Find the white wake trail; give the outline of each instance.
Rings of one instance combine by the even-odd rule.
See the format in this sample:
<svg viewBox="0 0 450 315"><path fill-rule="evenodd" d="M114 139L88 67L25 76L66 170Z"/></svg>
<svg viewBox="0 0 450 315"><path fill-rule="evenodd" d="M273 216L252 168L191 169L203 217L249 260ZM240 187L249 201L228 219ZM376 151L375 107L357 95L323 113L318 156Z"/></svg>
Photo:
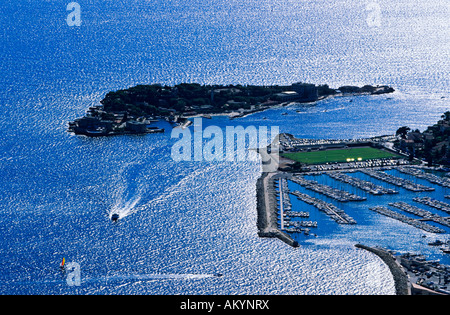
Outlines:
<svg viewBox="0 0 450 315"><path fill-rule="evenodd" d="M142 205L137 204L141 201L143 195L148 187L146 184L141 184L137 192L133 198L127 200L126 196L128 188L128 184L119 185L115 192L115 199L116 201L114 205L108 213L110 220L113 214L119 214L119 220L143 210L151 209L163 202L169 199L173 196L182 191L187 187L191 186L193 180L202 174L216 167L214 165L207 167L198 169L183 178L177 183L165 189L165 190L161 195ZM118 178L122 178L122 174L120 174Z"/></svg>

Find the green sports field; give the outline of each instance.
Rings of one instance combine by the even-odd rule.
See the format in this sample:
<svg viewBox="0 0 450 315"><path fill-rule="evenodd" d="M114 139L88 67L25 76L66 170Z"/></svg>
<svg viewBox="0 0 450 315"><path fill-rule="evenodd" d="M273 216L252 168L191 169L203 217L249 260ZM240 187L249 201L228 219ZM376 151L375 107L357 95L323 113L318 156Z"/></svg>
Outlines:
<svg viewBox="0 0 450 315"><path fill-rule="evenodd" d="M363 161L377 159L399 157L399 156L389 152L369 147L363 147L361 148L354 148L330 150L321 151L305 152L287 153L283 153L282 156L295 161L300 162L307 164L322 164L334 162Z"/></svg>

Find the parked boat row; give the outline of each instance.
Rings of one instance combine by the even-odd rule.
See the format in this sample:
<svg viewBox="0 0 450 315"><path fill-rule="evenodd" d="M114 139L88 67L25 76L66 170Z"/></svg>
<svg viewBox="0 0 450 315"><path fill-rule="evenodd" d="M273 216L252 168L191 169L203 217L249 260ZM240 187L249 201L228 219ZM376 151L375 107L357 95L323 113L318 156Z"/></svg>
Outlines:
<svg viewBox="0 0 450 315"><path fill-rule="evenodd" d="M450 220L446 218L440 216L431 212L414 206L404 202L397 202L393 203L389 203L389 206L391 206L406 212L409 213L416 215L425 219L428 220L435 222L447 227L450 227Z"/></svg>
<svg viewBox="0 0 450 315"><path fill-rule="evenodd" d="M287 226L292 233L294 231L291 229L297 229L303 227L317 227L317 222L313 223L310 221L292 221L292 218L309 218L310 215L309 212L299 211L301 212L292 211L292 205L290 199L290 192L287 180L283 178L280 181L280 208L281 224L280 228L285 231ZM298 233L305 232L309 233L309 231L299 230Z"/></svg>
<svg viewBox="0 0 450 315"><path fill-rule="evenodd" d="M450 178L446 178L440 177L430 173L427 173L420 169L415 167L407 167L403 166L401 167L396 167L398 168L396 169L405 174L411 175L416 177L419 178L427 180L432 183L435 184L439 185L446 188L450 188Z"/></svg>
<svg viewBox="0 0 450 315"><path fill-rule="evenodd" d="M299 211L301 212L293 211L285 211L286 216L289 217L307 218L311 217L309 212Z"/></svg>
<svg viewBox="0 0 450 315"><path fill-rule="evenodd" d="M413 199L415 201L434 208L445 212L450 214L450 204L428 197L417 197Z"/></svg>
<svg viewBox="0 0 450 315"><path fill-rule="evenodd" d="M368 169L360 170L363 173L372 177L403 188L415 192L425 192L434 191L435 189L431 187L423 186L425 185L416 184L408 180L404 179L385 173L385 172Z"/></svg>
<svg viewBox="0 0 450 315"><path fill-rule="evenodd" d="M309 235L310 235L310 230L309 228L305 228L299 227L301 228L294 227L291 227L284 229L284 232L291 233L303 233L308 236ZM317 235L315 234L311 234L313 236L317 237Z"/></svg>
<svg viewBox="0 0 450 315"><path fill-rule="evenodd" d="M341 202L358 201L364 201L368 198L355 195L343 190L336 189L326 185L320 184L317 182L312 180L308 180L300 176L296 176L292 178L294 182L308 189L325 195L331 198Z"/></svg>
<svg viewBox="0 0 450 315"><path fill-rule="evenodd" d="M290 222L286 222L285 225L287 227L302 228L300 227L317 228L318 226L318 225L317 221L288 221Z"/></svg>
<svg viewBox="0 0 450 315"><path fill-rule="evenodd" d="M280 197L280 202L282 202L283 210L284 212L288 212L292 210L292 205L290 201L289 194L289 189L288 184L286 179L282 178L280 180L280 195L283 194Z"/></svg>
<svg viewBox="0 0 450 315"><path fill-rule="evenodd" d="M294 191L290 193L296 196L300 200L306 203L314 206L321 211L327 214L331 218L335 221L340 224L356 224L356 221L342 210L338 208L332 204L325 202L321 200L302 193L298 191Z"/></svg>
<svg viewBox="0 0 450 315"><path fill-rule="evenodd" d="M424 223L419 220L413 219L397 212L381 206L378 206L369 208L371 210L378 213L397 220L428 232L435 233L445 233L445 231L437 227L435 227L426 223Z"/></svg>
<svg viewBox="0 0 450 315"><path fill-rule="evenodd" d="M399 192L393 189L385 188L381 186L376 185L371 182L367 181L354 177L353 177L341 172L332 172L326 174L334 179L351 185L365 191L374 195L394 194L398 194Z"/></svg>

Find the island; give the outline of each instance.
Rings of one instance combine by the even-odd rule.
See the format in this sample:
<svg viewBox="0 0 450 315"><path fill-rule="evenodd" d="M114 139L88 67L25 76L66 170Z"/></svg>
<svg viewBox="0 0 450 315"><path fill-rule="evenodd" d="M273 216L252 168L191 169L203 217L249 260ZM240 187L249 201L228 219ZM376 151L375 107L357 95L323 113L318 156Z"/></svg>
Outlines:
<svg viewBox="0 0 450 315"><path fill-rule="evenodd" d="M152 127L151 123L162 119L177 124L185 124L188 118L199 116L209 118L213 115L226 115L232 119L269 109L278 106L293 103L311 103L332 96L375 95L395 92L394 88L387 86L376 86L366 85L362 87L352 86L343 86L336 89L331 88L327 85L317 85L299 82L288 86L224 85L202 85L194 83L184 83L172 86L158 84L146 85L139 85L126 89L107 93L100 105L90 107L85 116L69 123L68 131L80 135L95 137L128 134L143 134L164 132L164 130L156 127Z"/></svg>

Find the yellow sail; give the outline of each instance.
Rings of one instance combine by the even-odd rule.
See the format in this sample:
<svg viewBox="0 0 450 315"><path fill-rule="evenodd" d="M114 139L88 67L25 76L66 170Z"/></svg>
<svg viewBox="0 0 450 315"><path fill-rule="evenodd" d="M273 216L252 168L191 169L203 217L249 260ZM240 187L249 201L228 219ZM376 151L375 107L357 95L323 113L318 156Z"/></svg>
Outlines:
<svg viewBox="0 0 450 315"><path fill-rule="evenodd" d="M65 265L65 258L63 257L60 267L63 268Z"/></svg>

